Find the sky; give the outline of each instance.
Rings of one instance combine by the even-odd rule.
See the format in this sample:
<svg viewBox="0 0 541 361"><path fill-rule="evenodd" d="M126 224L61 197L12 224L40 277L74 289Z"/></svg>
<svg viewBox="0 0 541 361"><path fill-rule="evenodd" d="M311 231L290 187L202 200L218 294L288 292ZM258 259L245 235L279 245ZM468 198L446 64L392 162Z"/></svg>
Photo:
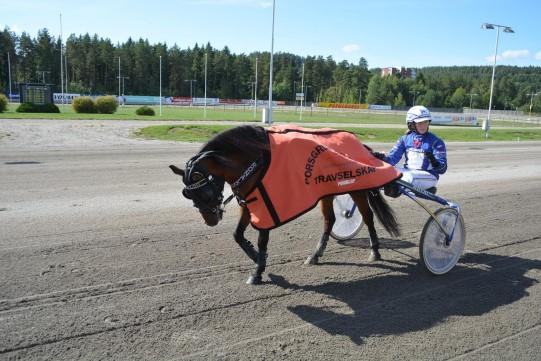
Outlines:
<svg viewBox="0 0 541 361"><path fill-rule="evenodd" d="M370 68L394 66L415 68L434 66L492 65L498 37L497 65L541 66L541 28L539 21L541 10L541 0L324 0L275 0L274 35L274 52L285 52L303 56L332 56L335 61L345 60L357 64L362 56L366 59ZM222 49L226 46L235 54L271 50L273 7L273 0L155 0L149 1L129 0L62 1L58 0L0 0L0 28L6 27L18 34L24 31L35 38L39 29L47 28L54 37L60 36L60 14L62 14L62 31L64 39L71 34L96 34L115 43L142 38L152 43L165 43L170 47L176 44L182 49L209 43L215 48ZM482 29L483 22L511 27L516 33L508 33Z"/></svg>

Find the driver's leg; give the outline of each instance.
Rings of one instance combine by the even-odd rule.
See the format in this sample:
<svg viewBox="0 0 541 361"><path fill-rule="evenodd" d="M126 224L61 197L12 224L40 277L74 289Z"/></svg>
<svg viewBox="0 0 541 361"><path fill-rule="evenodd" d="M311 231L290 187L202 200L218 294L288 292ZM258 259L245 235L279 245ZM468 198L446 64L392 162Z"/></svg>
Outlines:
<svg viewBox="0 0 541 361"><path fill-rule="evenodd" d="M405 172L402 178L403 179L408 182L419 188L426 189L424 190L434 187L436 187L438 180L434 175L428 172L421 170L409 170Z"/></svg>

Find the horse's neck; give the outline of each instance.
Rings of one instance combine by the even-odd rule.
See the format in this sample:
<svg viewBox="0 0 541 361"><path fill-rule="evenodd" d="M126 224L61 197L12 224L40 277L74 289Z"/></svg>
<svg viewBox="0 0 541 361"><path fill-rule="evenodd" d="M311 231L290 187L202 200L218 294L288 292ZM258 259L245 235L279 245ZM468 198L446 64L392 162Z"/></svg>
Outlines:
<svg viewBox="0 0 541 361"><path fill-rule="evenodd" d="M263 154L252 154L248 156L244 154L240 157L233 157L232 160L238 166L231 169L224 177L226 181L232 186L236 182L242 177L246 176L236 190L243 196L253 189L262 172L264 171L265 165L263 159Z"/></svg>

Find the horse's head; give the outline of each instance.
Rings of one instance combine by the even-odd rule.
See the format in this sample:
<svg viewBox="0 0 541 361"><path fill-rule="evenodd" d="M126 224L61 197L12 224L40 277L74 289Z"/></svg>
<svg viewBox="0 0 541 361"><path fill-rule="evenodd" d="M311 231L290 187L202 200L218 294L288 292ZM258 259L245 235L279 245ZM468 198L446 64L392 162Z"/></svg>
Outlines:
<svg viewBox="0 0 541 361"><path fill-rule="evenodd" d="M208 164L209 159L215 152L203 152L194 156L188 161L184 170L170 164L171 170L176 174L182 176L185 187L182 191L183 196L193 201L193 205L199 210L205 222L209 226L216 226L222 218L223 212L223 192L225 180L221 177L214 175L209 171Z"/></svg>

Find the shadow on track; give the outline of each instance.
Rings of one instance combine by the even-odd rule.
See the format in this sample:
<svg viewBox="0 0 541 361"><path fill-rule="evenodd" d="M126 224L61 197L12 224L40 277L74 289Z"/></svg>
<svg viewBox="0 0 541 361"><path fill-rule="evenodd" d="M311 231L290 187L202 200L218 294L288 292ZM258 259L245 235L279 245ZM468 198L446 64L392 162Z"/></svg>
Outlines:
<svg viewBox="0 0 541 361"><path fill-rule="evenodd" d="M345 335L358 345L362 344L364 338L374 335L394 335L428 329L452 316L477 316L517 301L529 294L527 289L539 281L525 276L529 270L541 269L541 261L522 258L479 253L465 255L455 269L445 276L431 276L418 264L393 261L386 261L374 266L394 273L378 275L370 279L347 282L333 282L317 285L303 285L291 283L281 276L269 275L273 284L285 289L311 292L322 294L345 303L351 309L349 313L337 313L331 308L312 305L300 305L287 308L301 319L314 325L332 335Z"/></svg>

